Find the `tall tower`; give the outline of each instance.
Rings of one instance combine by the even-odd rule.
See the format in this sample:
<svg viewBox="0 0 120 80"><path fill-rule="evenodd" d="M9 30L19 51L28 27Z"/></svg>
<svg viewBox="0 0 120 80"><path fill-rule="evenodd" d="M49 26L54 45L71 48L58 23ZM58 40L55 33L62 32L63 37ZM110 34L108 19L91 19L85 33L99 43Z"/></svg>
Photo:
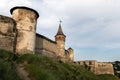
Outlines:
<svg viewBox="0 0 120 80"><path fill-rule="evenodd" d="M16 52L20 54L23 53L27 53L31 52L29 53L34 53L35 49L35 45L36 33L36 27L37 19L39 16L39 14L34 10L30 8L24 7L15 7L10 10L10 11L14 20L15 20L17 25L16 25L18 33L17 34L17 39Z"/></svg>
<svg viewBox="0 0 120 80"><path fill-rule="evenodd" d="M60 22L57 34L55 36L55 40L57 44L57 47L59 51L58 50L59 53L57 54L61 57L64 57L65 55L65 40L66 36L64 34L62 30L61 24L61 20Z"/></svg>

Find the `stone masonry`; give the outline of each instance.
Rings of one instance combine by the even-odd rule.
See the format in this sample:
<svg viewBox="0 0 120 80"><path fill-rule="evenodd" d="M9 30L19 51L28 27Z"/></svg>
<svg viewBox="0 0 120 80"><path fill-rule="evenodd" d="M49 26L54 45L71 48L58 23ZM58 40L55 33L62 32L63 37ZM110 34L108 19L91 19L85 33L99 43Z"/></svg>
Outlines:
<svg viewBox="0 0 120 80"><path fill-rule="evenodd" d="M34 53L35 49L35 45L36 33L36 28L37 18L39 17L38 13L34 10L30 8L24 7L16 7L12 8L10 12L11 12L12 16L16 23L16 27L18 32L17 38L16 51L16 52L21 54L22 53L28 53L26 52Z"/></svg>
<svg viewBox="0 0 120 80"><path fill-rule="evenodd" d="M16 33L16 24L14 20L8 17L0 15L0 48L2 49L6 49L6 50L15 52L15 47L16 41L15 43Z"/></svg>
<svg viewBox="0 0 120 80"><path fill-rule="evenodd" d="M77 61L75 62L76 64L84 66L86 68L96 74L113 74L114 76L114 71L112 63L108 62L98 62L95 60L87 60L83 61Z"/></svg>

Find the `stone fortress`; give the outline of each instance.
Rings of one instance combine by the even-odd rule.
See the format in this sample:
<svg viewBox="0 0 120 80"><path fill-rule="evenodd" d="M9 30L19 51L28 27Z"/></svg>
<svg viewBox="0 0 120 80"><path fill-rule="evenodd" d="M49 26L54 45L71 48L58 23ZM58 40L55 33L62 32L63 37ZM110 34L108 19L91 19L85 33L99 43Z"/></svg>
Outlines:
<svg viewBox="0 0 120 80"><path fill-rule="evenodd" d="M113 74L114 76L114 72L112 64L107 62L98 62L93 60L85 61L76 61L74 62L74 52L72 48L65 49L65 45L66 35L63 33L61 23L59 25L58 31L56 35L55 36L55 41L52 40L40 34L36 33L36 28L37 20L39 16L39 14L34 10L30 8L21 6L23 7L15 7L10 10L11 15L12 13L12 18L1 15L0 16L0 48L3 49L14 52L16 54L32 53L33 54L43 54L57 59L64 62L73 62L76 64L81 65L82 65L96 74Z"/></svg>

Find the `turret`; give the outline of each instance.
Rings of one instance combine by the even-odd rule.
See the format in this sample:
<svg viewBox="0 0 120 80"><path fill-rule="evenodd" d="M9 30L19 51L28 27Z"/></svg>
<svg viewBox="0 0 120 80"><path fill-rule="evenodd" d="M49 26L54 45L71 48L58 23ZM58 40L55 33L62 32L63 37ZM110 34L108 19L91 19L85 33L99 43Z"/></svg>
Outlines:
<svg viewBox="0 0 120 80"><path fill-rule="evenodd" d="M59 50L58 53L59 51L58 55L61 57L64 57L65 53L65 40L66 36L64 34L62 30L61 24L61 20L60 22L57 34L55 36L55 40L57 44L58 50Z"/></svg>
<svg viewBox="0 0 120 80"><path fill-rule="evenodd" d="M13 18L16 22L17 25L16 25L18 33L17 34L17 39L16 52L20 54L23 53L34 53L35 49L35 45L36 33L36 27L37 19L39 16L39 14L34 10L30 8L24 7L15 7L13 8L12 8L10 12L11 12Z"/></svg>
<svg viewBox="0 0 120 80"><path fill-rule="evenodd" d="M68 56L70 60L70 61L74 61L74 52L72 48L71 47L67 49L69 50L67 50L69 54L69 56Z"/></svg>

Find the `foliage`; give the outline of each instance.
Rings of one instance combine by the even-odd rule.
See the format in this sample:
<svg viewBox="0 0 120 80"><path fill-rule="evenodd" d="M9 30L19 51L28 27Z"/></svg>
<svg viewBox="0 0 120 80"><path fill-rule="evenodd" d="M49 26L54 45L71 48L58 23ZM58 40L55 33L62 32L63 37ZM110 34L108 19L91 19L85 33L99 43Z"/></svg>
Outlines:
<svg viewBox="0 0 120 80"><path fill-rule="evenodd" d="M27 70L31 78L32 78L36 80L119 80L118 78L112 75L96 75L91 72L87 70L83 67L79 65L73 64L61 63L54 60L50 58L43 55L42 55L26 54L25 55L21 55L17 61L19 63L21 63L25 65L25 69Z"/></svg>
<svg viewBox="0 0 120 80"><path fill-rule="evenodd" d="M120 80L120 79L118 79L118 77L108 74L102 74L98 76L101 80L116 80Z"/></svg>
<svg viewBox="0 0 120 80"><path fill-rule="evenodd" d="M20 80L20 79L17 74L15 70L15 67L12 61L14 55L10 52L2 50L0 50L0 80Z"/></svg>
<svg viewBox="0 0 120 80"><path fill-rule="evenodd" d="M119 77L120 79L120 61L115 61L114 63L113 61L114 71L115 75Z"/></svg>
<svg viewBox="0 0 120 80"><path fill-rule="evenodd" d="M29 74L29 76L31 79L32 80L119 80L118 78L112 75L96 75L91 72L87 70L83 67L79 65L73 64L61 63L56 61L51 58L47 57L43 55L26 54L18 56L17 56L10 52L2 50L0 50L0 80L20 80L19 75L18 77L14 64L15 61L18 64L23 64L25 69Z"/></svg>

